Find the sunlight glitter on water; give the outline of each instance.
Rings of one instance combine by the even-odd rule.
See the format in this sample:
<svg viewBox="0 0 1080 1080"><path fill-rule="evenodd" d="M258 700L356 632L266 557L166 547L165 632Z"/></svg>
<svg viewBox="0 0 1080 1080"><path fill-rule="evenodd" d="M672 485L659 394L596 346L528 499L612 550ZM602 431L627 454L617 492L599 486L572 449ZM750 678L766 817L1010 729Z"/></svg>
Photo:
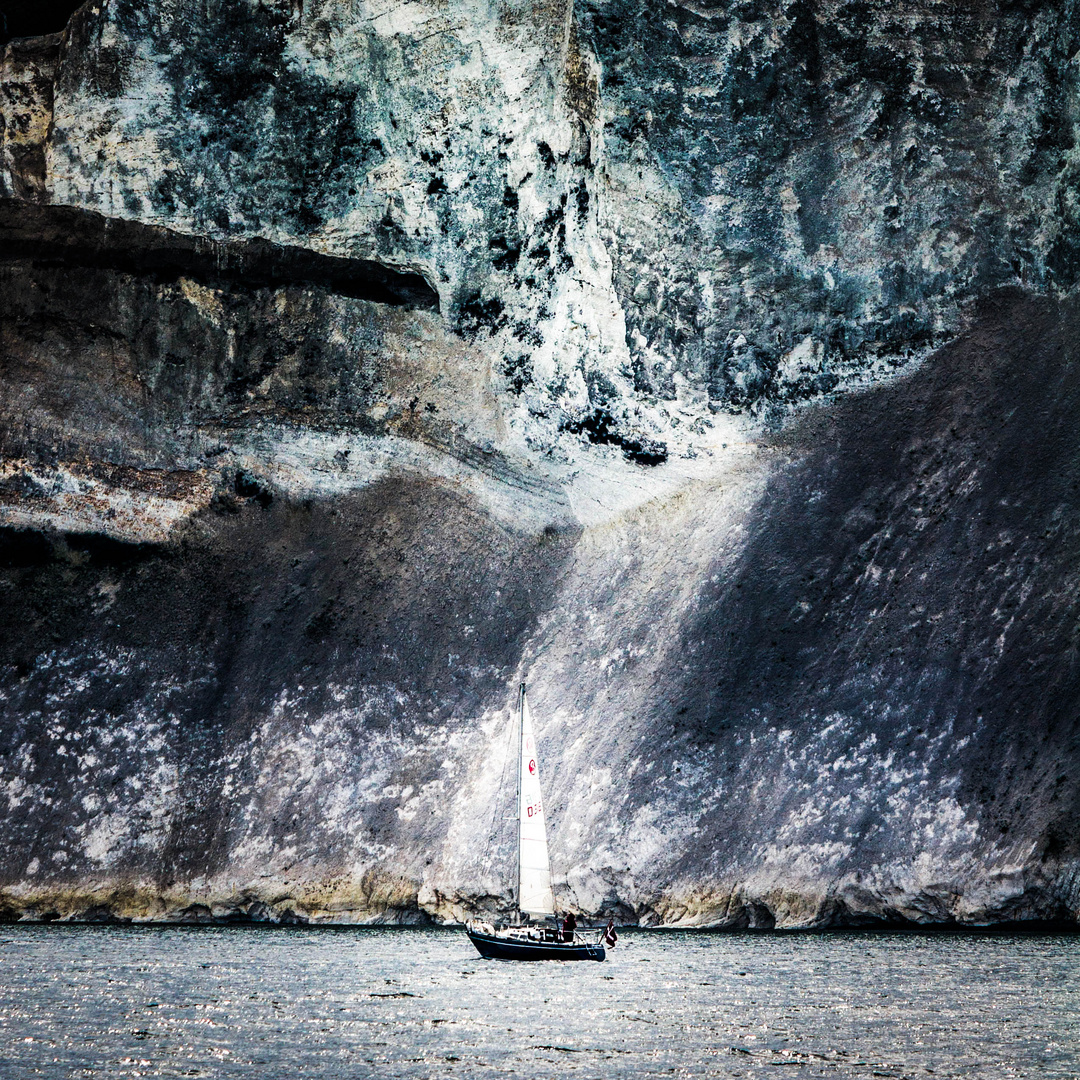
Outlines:
<svg viewBox="0 0 1080 1080"><path fill-rule="evenodd" d="M1080 937L969 935L749 935L627 931L607 962L519 964L480 960L462 931L378 928L192 928L16 925L4 928L0 951L0 1076L12 1080L34 1077L385 1077L390 1078L773 1076L781 1065L784 1077L1033 1077L1074 1080L1080 1077Z"/></svg>

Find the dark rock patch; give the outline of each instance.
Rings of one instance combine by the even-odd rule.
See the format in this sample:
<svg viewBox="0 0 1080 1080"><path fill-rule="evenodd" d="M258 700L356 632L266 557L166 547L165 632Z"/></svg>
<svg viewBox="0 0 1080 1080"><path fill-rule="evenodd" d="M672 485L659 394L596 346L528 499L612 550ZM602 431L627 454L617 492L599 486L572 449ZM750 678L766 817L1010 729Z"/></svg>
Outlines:
<svg viewBox="0 0 1080 1080"><path fill-rule="evenodd" d="M23 0L0 0L0 47L12 38L33 37L58 33L64 29L73 13L82 5L83 0L36 0L32 3L27 3Z"/></svg>
<svg viewBox="0 0 1080 1080"><path fill-rule="evenodd" d="M583 435L592 443L600 445L610 445L619 447L626 459L643 466L654 466L665 463L668 456L667 446L661 441L636 433L629 432L605 408L595 408L582 419L564 424L564 430Z"/></svg>
<svg viewBox="0 0 1080 1080"><path fill-rule="evenodd" d="M64 206L30 206L15 200L0 199L0 253L6 259L31 261L37 265L106 270L149 278L164 284L184 276L215 287L280 288L291 285L315 286L336 294L375 303L439 310L438 295L421 275L398 270L370 260L335 257L259 239L216 241L130 220L111 219L90 211Z"/></svg>

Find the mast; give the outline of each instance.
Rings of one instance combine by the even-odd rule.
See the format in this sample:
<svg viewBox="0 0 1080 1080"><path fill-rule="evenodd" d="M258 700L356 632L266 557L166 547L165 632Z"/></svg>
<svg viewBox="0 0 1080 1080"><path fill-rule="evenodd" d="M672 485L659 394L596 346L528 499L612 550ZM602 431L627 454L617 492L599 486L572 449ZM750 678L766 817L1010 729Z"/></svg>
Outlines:
<svg viewBox="0 0 1080 1080"><path fill-rule="evenodd" d="M521 873L521 841L520 824L522 809L522 774L521 767L524 726L524 708L526 685L523 680L520 685L519 696L519 734L517 760L517 811L516 815L518 820L517 845L517 882L516 899L520 922L522 888Z"/></svg>

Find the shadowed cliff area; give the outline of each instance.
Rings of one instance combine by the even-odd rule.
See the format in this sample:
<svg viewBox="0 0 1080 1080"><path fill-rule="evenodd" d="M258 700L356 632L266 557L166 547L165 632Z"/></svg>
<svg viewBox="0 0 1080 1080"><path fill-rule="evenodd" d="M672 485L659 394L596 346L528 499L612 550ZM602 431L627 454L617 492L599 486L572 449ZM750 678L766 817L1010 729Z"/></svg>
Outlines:
<svg viewBox="0 0 1080 1080"><path fill-rule="evenodd" d="M166 913L169 891L183 892L193 880L238 872L252 830L305 869L294 873L319 884L377 852L412 848L431 827L408 828L383 788L395 779L429 786L440 778L440 742L494 698L499 706L529 630L549 600L573 535L521 536L501 527L464 497L429 482L393 478L354 496L299 505L267 500L257 488L221 499L168 547L119 543L91 536L52 536L7 530L0 537L5 618L0 637L2 747L9 804L3 874L5 885L29 878L37 890L70 914L69 892L86 895L100 878L136 882L155 899L133 913ZM414 883L397 899L406 917L416 914Z"/></svg>
<svg viewBox="0 0 1080 1080"><path fill-rule="evenodd" d="M254 430L260 423L291 423L322 431L358 431L377 436L397 429L442 444L452 443L475 413L470 399L483 391L487 371L477 358L443 346L436 295L420 276L360 260L333 258L257 240L223 243L65 207L38 207L0 198L0 448L8 459L70 459L188 471L217 463L224 431Z"/></svg>
<svg viewBox="0 0 1080 1080"><path fill-rule="evenodd" d="M800 425L780 445L807 450L768 484L763 509L735 576L722 592L722 619L705 618L688 635L713 643L695 651L695 660L716 676L706 707L687 719L704 738L716 740L758 711L808 734L837 714L868 720L849 733L852 748L873 734L880 752L918 760L945 731L959 779L956 799L979 824L984 841L1049 857L1080 855L1080 807L1075 764L1080 743L1080 647L1077 567L1080 563L1080 363L1075 344L1080 327L1075 302L1063 309L1005 294L984 305L974 332L938 355L918 374L850 400ZM869 821L856 837L865 857L873 853L874 826Z"/></svg>

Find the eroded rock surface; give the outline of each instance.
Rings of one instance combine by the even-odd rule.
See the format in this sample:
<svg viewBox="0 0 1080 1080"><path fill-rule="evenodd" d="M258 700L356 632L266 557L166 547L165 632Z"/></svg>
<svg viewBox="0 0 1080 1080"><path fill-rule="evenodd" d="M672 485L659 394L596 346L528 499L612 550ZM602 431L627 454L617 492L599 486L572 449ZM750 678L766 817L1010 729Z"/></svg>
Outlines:
<svg viewBox="0 0 1080 1080"><path fill-rule="evenodd" d="M809 3L501 5L111 2L79 9L63 34L8 42L0 66L0 795L2 908L10 917L417 920L508 906L512 874L499 790L514 686L526 679L538 722L560 903L647 922L739 926L1076 921L1080 820L1077 708L1077 332L1075 231L1078 13L1073 6Z"/></svg>

